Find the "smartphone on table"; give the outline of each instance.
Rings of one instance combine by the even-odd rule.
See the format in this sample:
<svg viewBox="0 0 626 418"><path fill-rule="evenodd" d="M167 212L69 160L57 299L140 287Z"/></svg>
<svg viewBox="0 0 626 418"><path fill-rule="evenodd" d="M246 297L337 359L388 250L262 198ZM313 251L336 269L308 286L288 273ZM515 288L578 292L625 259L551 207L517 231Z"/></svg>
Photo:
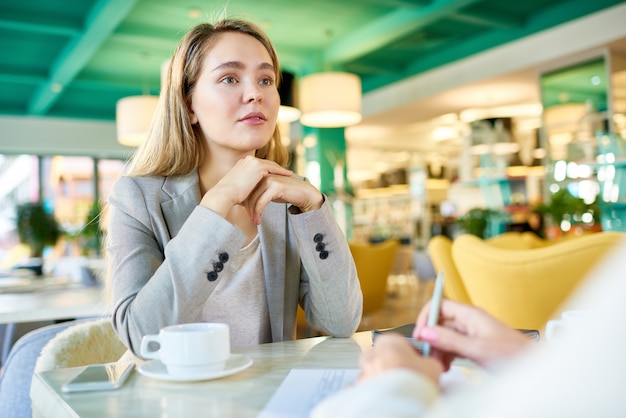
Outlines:
<svg viewBox="0 0 626 418"><path fill-rule="evenodd" d="M380 335L384 334L388 332L393 332L398 333L406 337L409 342L421 353L423 353L424 345L423 341L417 341L412 338L412 332L416 324L413 323L389 329L380 330L376 330L372 331L372 342Z"/></svg>
<svg viewBox="0 0 626 418"><path fill-rule="evenodd" d="M421 353L423 353L424 345L423 341L417 341L412 338L412 333L415 326L414 322L405 325L389 329L380 330L376 330L372 331L372 340L374 341L378 336L388 332L393 332L398 333L406 337L411 344ZM528 338L534 341L540 341L540 334L538 330L532 329L517 329Z"/></svg>
<svg viewBox="0 0 626 418"><path fill-rule="evenodd" d="M67 393L118 389L129 377L135 366L133 362L123 362L119 363L114 363L94 364L86 366L80 373L62 386L62 391Z"/></svg>

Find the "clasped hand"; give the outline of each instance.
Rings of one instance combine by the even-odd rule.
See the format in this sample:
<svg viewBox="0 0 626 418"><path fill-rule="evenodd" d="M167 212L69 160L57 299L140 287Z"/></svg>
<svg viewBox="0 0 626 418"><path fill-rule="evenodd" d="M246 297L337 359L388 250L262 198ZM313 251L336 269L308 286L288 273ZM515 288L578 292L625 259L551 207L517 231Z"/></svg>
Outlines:
<svg viewBox="0 0 626 418"><path fill-rule="evenodd" d="M293 176L293 172L272 161L249 156L238 161L202 198L201 205L206 206L225 217L233 206L240 205L244 207L253 222L258 225L261 221L261 215L269 202L287 203L296 206L303 212L319 209L323 202L323 196L315 187L308 182Z"/></svg>

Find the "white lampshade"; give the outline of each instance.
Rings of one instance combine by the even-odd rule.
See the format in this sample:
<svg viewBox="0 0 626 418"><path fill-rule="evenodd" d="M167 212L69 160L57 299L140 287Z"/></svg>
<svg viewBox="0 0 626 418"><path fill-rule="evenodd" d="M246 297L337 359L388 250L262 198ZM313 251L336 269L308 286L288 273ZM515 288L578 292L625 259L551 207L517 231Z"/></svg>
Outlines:
<svg viewBox="0 0 626 418"><path fill-rule="evenodd" d="M278 117L278 122L281 123L283 122L288 123L296 121L300 118L301 114L300 110L292 106L281 105L279 108Z"/></svg>
<svg viewBox="0 0 626 418"><path fill-rule="evenodd" d="M117 138L119 143L128 146L138 146L144 141L155 111L158 100L158 97L149 95L143 95L139 96L131 96L120 99L116 105L116 118Z"/></svg>
<svg viewBox="0 0 626 418"><path fill-rule="evenodd" d="M327 72L308 75L302 78L300 84L300 108L302 112L300 119L301 124L313 127L329 128L334 127L344 127L354 125L361 121L361 98L362 94L360 78L354 74L338 72Z"/></svg>

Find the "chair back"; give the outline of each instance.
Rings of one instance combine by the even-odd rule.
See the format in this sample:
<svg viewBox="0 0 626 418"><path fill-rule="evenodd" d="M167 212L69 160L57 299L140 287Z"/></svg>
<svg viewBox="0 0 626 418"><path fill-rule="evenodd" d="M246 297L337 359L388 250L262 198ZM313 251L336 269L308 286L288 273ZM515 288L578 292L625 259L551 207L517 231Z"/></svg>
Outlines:
<svg viewBox="0 0 626 418"><path fill-rule="evenodd" d="M431 238L428 244L427 251L437 272L443 270L445 275L444 286L444 296L448 299L464 303L471 303L463 282L452 257L452 240L443 235L436 235Z"/></svg>
<svg viewBox="0 0 626 418"><path fill-rule="evenodd" d="M552 244L552 241L541 238L535 234L527 231L523 232L510 231L490 238L485 240L487 243L501 248L516 249L526 249L543 247Z"/></svg>
<svg viewBox="0 0 626 418"><path fill-rule="evenodd" d="M350 242L349 245L355 264L363 296L363 316L381 309L384 304L387 293L387 285L388 279L393 267L399 243L394 239L389 239L383 242L374 244L357 242Z"/></svg>
<svg viewBox="0 0 626 418"><path fill-rule="evenodd" d="M522 249L499 248L471 235L463 235L455 239L452 245L452 256L472 304L480 307L512 327L517 328L543 330L546 324L594 266L619 242L626 238L626 234L618 232L606 232L586 235L538 248Z"/></svg>
<svg viewBox="0 0 626 418"><path fill-rule="evenodd" d="M60 368L81 366L90 364L114 362L120 359L127 349L117 336L113 329L110 318L101 318L75 324L60 332L43 347L35 365L35 372L40 372Z"/></svg>

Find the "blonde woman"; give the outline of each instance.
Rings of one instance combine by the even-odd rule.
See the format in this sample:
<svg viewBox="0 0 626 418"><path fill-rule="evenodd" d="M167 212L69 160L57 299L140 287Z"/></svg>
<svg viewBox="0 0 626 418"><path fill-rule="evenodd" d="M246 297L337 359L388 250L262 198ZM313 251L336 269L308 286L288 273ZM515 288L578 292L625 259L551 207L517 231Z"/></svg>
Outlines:
<svg viewBox="0 0 626 418"><path fill-rule="evenodd" d="M280 101L277 89L280 71L276 52L266 35L252 23L238 20L223 20L214 24L199 24L185 35L175 53L148 138L133 157L127 173L116 182L109 197L107 251L110 262L114 330L136 355L143 335L157 333L162 327L173 324L204 321L229 323L233 347L294 339L297 307L302 305L310 325L333 336L348 337L358 328L362 309L362 297L354 264L345 237L335 221L327 200L315 187L286 168L287 154L281 143L276 122Z"/></svg>

